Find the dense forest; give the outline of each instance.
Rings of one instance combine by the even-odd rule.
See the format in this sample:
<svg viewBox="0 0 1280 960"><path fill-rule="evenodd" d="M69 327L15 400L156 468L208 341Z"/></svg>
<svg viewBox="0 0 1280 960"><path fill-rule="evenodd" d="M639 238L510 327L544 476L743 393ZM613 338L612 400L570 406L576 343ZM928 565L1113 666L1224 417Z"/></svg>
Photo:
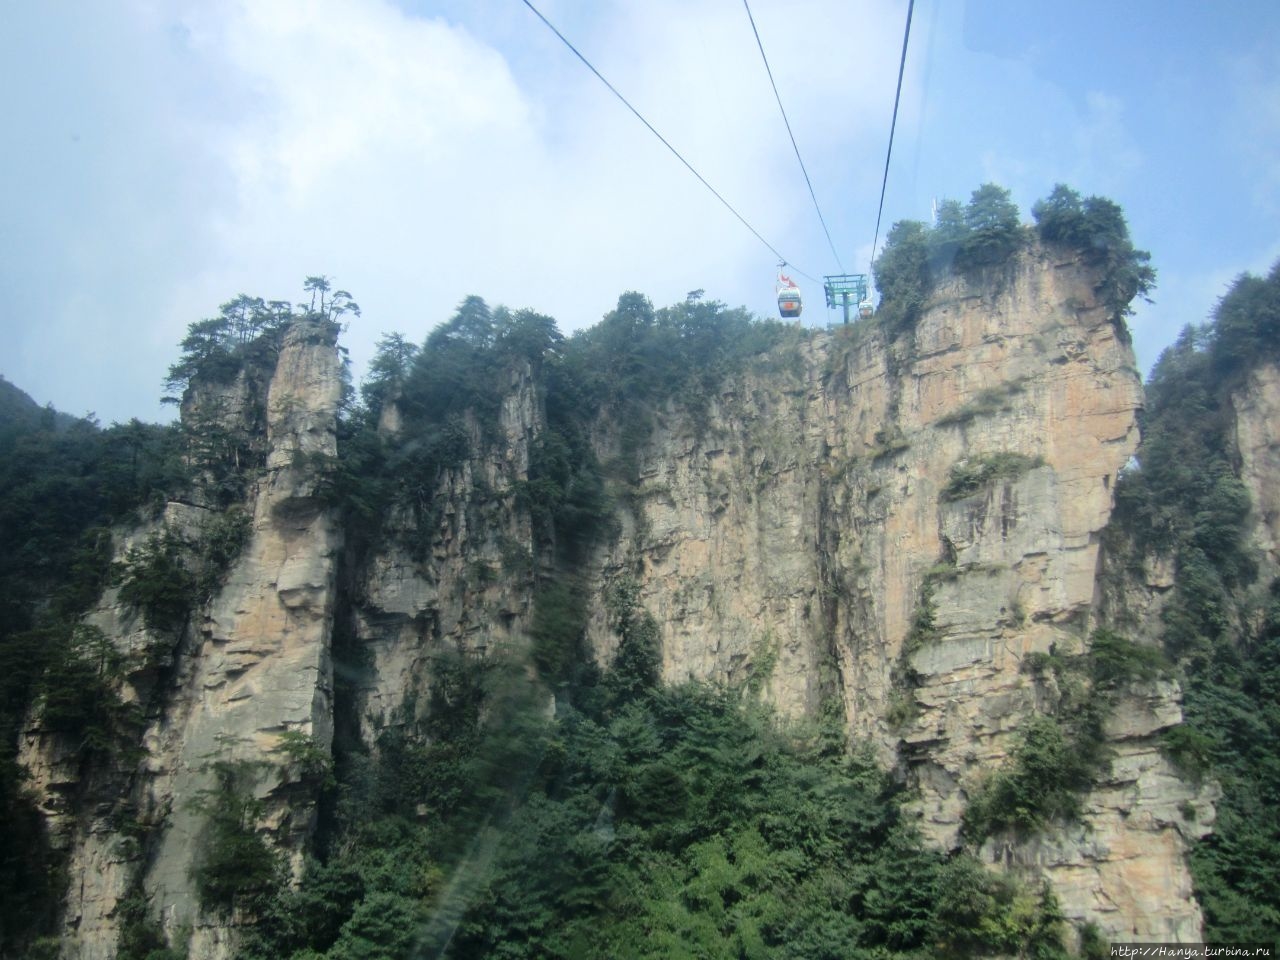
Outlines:
<svg viewBox="0 0 1280 960"><path fill-rule="evenodd" d="M287 884L280 859L255 831L255 807L230 763L201 801L210 825L194 878L205 911L254 917L243 957L344 960L412 957L896 957L1014 955L1041 958L1107 955L1096 929L1068 930L1052 892L986 870L969 849L949 854L929 847L902 811L903 787L846 736L834 711L803 725L779 723L750 681L737 687L659 684L656 624L625 581L605 599L620 645L613 663L595 664L585 647L582 565L638 476L634 456L667 403L704 411L726 376L751 365L767 370L810 332L753 317L695 293L658 310L640 293L626 293L597 325L565 337L551 317L468 298L419 345L398 334L385 336L359 393L351 389L340 416L338 456L315 465L354 539L343 562L359 566L381 536L403 537L410 552L428 551L436 481L495 438L505 371L527 365L545 406L545 426L514 499L533 521L533 555L513 555L501 575L532 578L535 598L528 650L484 657L448 650L435 657L429 689L370 745L359 738L350 686L367 657L341 616L335 631L337 733L332 756L294 744L322 793L320 829L300 884ZM0 943L0 955L51 956L61 878L16 760L19 735L31 715L75 745L88 786L128 763L152 705L119 698L126 663L81 617L109 582L163 635L178 636L195 606L214 590L246 534L236 506L263 459L254 417L234 429L207 410L173 425L100 425L54 413L0 382ZM1259 364L1280 359L1280 264L1266 277L1240 276L1205 327L1186 329L1149 377L1140 458L1120 479L1106 547L1118 572L1152 554L1173 560L1177 578L1155 653L1103 636L1088 670L1157 668L1178 675L1185 689L1186 722L1166 734L1166 748L1188 777L1217 779L1224 787L1215 830L1191 855L1208 940L1280 942L1280 828L1269 814L1280 802L1280 595L1248 539L1249 500L1232 448L1229 397ZM1103 298L1121 331L1130 302L1155 284L1147 254L1133 247L1118 206L1059 185L1023 226L1007 192L988 183L966 205L946 203L934 224L897 223L875 270L883 301L871 325L906 338L939 277L998 269L1032 240L1077 250L1100 268ZM355 302L313 277L301 305L241 296L191 328L166 384L176 395L239 376L267 377L286 328L302 319L336 330ZM1070 799L1088 785L1089 767L1033 724L1017 758L1022 765L971 819L1034 831L1040 820L1076 816ZM158 536L113 566L112 531L180 496L225 510L195 543ZM178 960L183 951L163 942L141 887L120 908L125 960ZM623 453L603 461L591 444L592 419L602 415L619 426ZM392 405L403 422L393 442L378 423ZM545 691L556 693L555 717L545 711ZM1062 788L1049 797L1038 769Z"/></svg>
<svg viewBox="0 0 1280 960"><path fill-rule="evenodd" d="M1149 551L1172 559L1177 569L1173 597L1162 612L1162 644L1168 659L1177 664L1185 687L1185 724L1167 733L1167 747L1189 776L1217 778L1224 789L1213 834L1195 848L1191 861L1210 941L1280 942L1280 827L1272 813L1280 796L1280 583L1262 568L1249 535L1250 495L1239 479L1229 396L1246 389L1252 369L1280 358L1280 267L1277 263L1266 277L1241 275L1219 303L1210 324L1186 328L1158 360L1147 383L1141 463L1118 484L1113 534L1132 558Z"/></svg>

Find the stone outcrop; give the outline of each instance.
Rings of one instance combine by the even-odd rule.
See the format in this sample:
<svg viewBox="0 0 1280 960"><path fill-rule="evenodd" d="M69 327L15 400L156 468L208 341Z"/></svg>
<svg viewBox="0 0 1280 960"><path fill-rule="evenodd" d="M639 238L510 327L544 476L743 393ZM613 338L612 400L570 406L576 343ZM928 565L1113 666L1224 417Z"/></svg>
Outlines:
<svg viewBox="0 0 1280 960"><path fill-rule="evenodd" d="M239 381L218 392L236 402L216 405L220 416L243 418L242 404L261 404L266 425L265 467L252 483L245 506L252 519L248 540L220 587L192 616L176 640L149 630L139 612L119 602L116 589L109 590L90 619L144 670L130 676L125 695L148 701L153 713L142 740L143 756L134 769L116 773L126 797L73 821L57 819L59 787L76 776L59 777L58 741L33 729L23 758L41 786L46 807L68 850L71 882L65 912L64 956L104 960L115 957L120 898L137 886L149 900L154 914L174 943L188 943L192 960L220 960L232 954L235 922L200 912L190 870L200 849L205 818L191 803L212 784L211 762L243 762L253 773L252 794L264 803L263 829L297 874L314 815L314 792L282 745L281 734L295 730L327 753L332 735L332 682L330 652L337 558L343 536L331 509L318 495L315 459L336 455L336 417L342 381L333 328L313 322L295 322L286 333L265 396ZM211 510L201 505L170 503L159 520L122 538L120 556L163 526L194 542Z"/></svg>
<svg viewBox="0 0 1280 960"><path fill-rule="evenodd" d="M326 753L332 738L332 670L330 657L337 561L342 535L331 509L317 494L318 471L304 458L336 456L336 415L341 393L340 370L332 339L322 327L296 323L286 335L266 399L268 438L265 470L253 492L252 535L223 586L194 625L191 656L179 664L178 695L147 739L151 801L168 810L158 849L144 882L171 936L194 922L191 958L223 956L226 937L220 923L204 924L196 909L190 872L204 818L189 802L211 784L210 759L257 764L253 793L266 804L268 827L297 874L314 821L314 798L293 788L300 775L281 748L281 735L289 730L308 736Z"/></svg>
<svg viewBox="0 0 1280 960"><path fill-rule="evenodd" d="M985 860L1048 877L1069 920L1095 923L1108 939L1191 943L1200 941L1202 919L1185 862L1188 843L1212 829L1217 785L1185 783L1159 749L1159 732L1181 722L1180 692L1174 683L1154 681L1128 687L1105 728L1111 753L1109 770L1086 797L1081 824L1049 830L1032 839L987 841L982 850Z"/></svg>
<svg viewBox="0 0 1280 960"><path fill-rule="evenodd" d="M542 409L531 369L524 364L511 372L498 418L498 442L489 447L475 422L469 424L471 449L480 453L444 475L433 496L434 524L414 546L406 542L416 519L401 512L387 519L388 533L372 548L353 591L360 599L352 605L353 632L369 663L354 691L356 711L365 741L375 741L379 729L412 719L424 703L434 658L447 651L482 655L523 643L532 610L534 544L529 516L517 507L511 490L528 476L530 448L542 427ZM399 416L384 409L380 428L394 432Z"/></svg>
<svg viewBox="0 0 1280 960"><path fill-rule="evenodd" d="M927 835L954 846L965 804L984 779L1006 762L1028 717L1043 706L1043 692L1021 666L1031 652L1083 653L1096 625L1100 534L1109 522L1115 478L1137 448L1141 386L1129 346L1094 295L1095 278L1079 261L1036 249L997 275L947 281L935 290L912 336L887 343L876 333L840 330L808 340L791 359L735 379L702 424L674 412L642 454L640 504L620 538L599 556L599 579L636 578L642 602L662 627L663 677L735 683L751 677L785 717L813 714L823 701L837 701L854 736L870 738L918 791L917 809ZM1187 841L1212 823L1211 798L1181 783L1155 748L1158 731L1180 721L1179 690L1165 684L1123 697L1112 734L1116 754L1110 777L1088 798L1086 827L987 856L1050 877L1071 920L1096 921L1106 933L1195 940L1200 921L1184 859ZM1003 456L1016 470L956 493L952 471L974 470ZM601 661L614 649L603 610L597 610L591 635Z"/></svg>
<svg viewBox="0 0 1280 960"><path fill-rule="evenodd" d="M1273 569L1280 568L1280 432L1280 370L1273 364L1265 364L1253 370L1239 389L1233 392L1231 402L1234 418L1235 445L1240 459L1240 476L1249 492L1253 508L1254 542Z"/></svg>
<svg viewBox="0 0 1280 960"><path fill-rule="evenodd" d="M752 685L786 717L808 717L832 707L918 790L921 827L940 844L956 845L963 808L984 779L1007 762L1026 718L1047 707L1044 687L1022 667L1031 653L1083 653L1097 624L1101 533L1109 522L1115 479L1137 449L1141 385L1129 345L1095 294L1098 279L1077 258L1035 248L988 277L949 280L935 290L913 334L893 341L865 326L801 337L727 383L697 416L673 404L660 412L644 449L624 452L617 428L605 417L594 434L602 462L629 452L639 461L639 484L612 540L591 560L589 640L599 662L607 666L617 647L603 599L611 585L630 580L661 631L663 678ZM1185 863L1186 843L1212 825L1212 789L1184 785L1156 748L1160 731L1180 721L1180 691L1166 682L1119 694L1110 730L1111 772L1087 799L1085 825L1023 841L991 841L983 851L991 861L1051 880L1070 920L1096 922L1105 934L1196 940L1200 921ZM362 719L387 723L429 675L431 651L519 643L529 609L529 581L504 577L501 589L475 583L475 562L495 569L500 545L530 547L528 528L500 496L481 517L472 474L481 473L483 490L500 491L522 478L529 443L540 428L535 392L517 377L502 418L507 444L449 476L439 492L441 521L427 559L414 561L393 544L382 548L367 570L357 628L376 661L363 694ZM1002 455L1021 467L956 495L952 471L974 469Z"/></svg>
<svg viewBox="0 0 1280 960"><path fill-rule="evenodd" d="M957 846L964 808L989 776L1007 764L1028 718L1055 708L1053 683L1026 668L1032 654L1082 655L1108 615L1099 576L1116 477L1137 449L1141 387L1129 343L1096 295L1099 277L1076 256L1035 246L983 277L947 279L936 287L913 330L889 339L875 323L797 336L724 384L696 414L672 402L659 412L642 449L622 451L622 431L602 413L592 435L602 462L624 454L639 463L639 483L618 510L616 535L598 544L581 572L590 600L587 641L603 666L617 649L603 597L625 581L660 628L663 678L747 685L790 719L836 714L913 788L921 829L941 846ZM223 583L156 666L132 678L134 697L153 705L141 764L127 777L126 801L93 818L77 811L77 775L50 739L33 730L24 756L72 860L66 956L112 957L119 899L138 882L171 937L189 928L193 958L230 956L236 923L199 912L190 873L203 821L189 801L210 785L209 758L253 763L266 834L297 871L313 820L314 789L281 749L281 734L296 732L328 751L333 731L332 637L337 606L364 661L348 704L365 740L416 714L440 652L485 653L525 645L532 617L536 555L532 523L517 494L545 419L535 370L523 364L510 371L495 438L470 423L471 455L426 492L428 523L406 512L383 516L380 536L340 560L345 534L318 492L324 459L332 455L341 376L332 337L318 325L297 323L285 339L266 391L245 381L196 399L190 413L231 410L229 427L251 429L257 402L266 439L259 473L245 499L253 534ZM1185 784L1158 751L1160 732L1181 721L1180 692L1172 681L1140 681L1116 689L1106 731L1111 768L1085 799L1083 823L1027 837L992 837L980 852L994 866L1050 881L1069 920L1093 923L1114 939L1199 940L1200 920L1185 862L1188 841L1212 827L1214 787ZM1260 518L1259 545L1274 553L1280 540L1276 416L1280 409L1280 373L1263 371L1237 404L1237 436ZM124 650L153 650L162 642L110 590L91 619ZM170 504L163 522L196 538L209 504ZM119 844L121 813L146 825L142 844ZM393 401L385 404L378 428L392 440L405 428ZM1168 571L1153 569L1138 591L1167 589ZM134 531L120 549L143 541L155 527Z"/></svg>

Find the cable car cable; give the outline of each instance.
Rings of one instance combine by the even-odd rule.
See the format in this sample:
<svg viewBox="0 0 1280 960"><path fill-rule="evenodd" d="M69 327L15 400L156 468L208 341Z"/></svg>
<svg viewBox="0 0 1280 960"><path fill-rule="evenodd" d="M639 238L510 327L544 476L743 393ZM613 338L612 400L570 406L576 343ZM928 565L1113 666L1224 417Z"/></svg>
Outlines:
<svg viewBox="0 0 1280 960"><path fill-rule="evenodd" d="M799 274L816 283L816 279L798 268L784 257L688 162L639 112L529 0L521 0L601 82L639 119L695 177L765 246L780 260L786 262Z"/></svg>
<svg viewBox="0 0 1280 960"><path fill-rule="evenodd" d="M871 265L875 263L875 253L877 247L886 188L898 112L914 4L914 0L909 0L896 92L881 192L871 259Z"/></svg>
<svg viewBox="0 0 1280 960"><path fill-rule="evenodd" d="M748 1L743 1L768 76L785 125L816 211L837 266L841 265L841 259L837 252L821 210L807 170L804 164L786 112L783 106L778 89L753 16Z"/></svg>

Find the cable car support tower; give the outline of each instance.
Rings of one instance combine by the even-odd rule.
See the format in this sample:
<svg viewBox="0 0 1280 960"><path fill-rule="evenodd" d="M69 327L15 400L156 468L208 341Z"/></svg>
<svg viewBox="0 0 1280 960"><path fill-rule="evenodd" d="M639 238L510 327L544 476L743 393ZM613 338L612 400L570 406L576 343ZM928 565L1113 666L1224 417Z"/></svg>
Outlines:
<svg viewBox="0 0 1280 960"><path fill-rule="evenodd" d="M845 325L849 323L851 306L856 305L859 316L865 318L871 316L873 311L872 305L868 297L868 279L866 274L842 274L838 275L824 276L824 288L826 296L826 305L829 310L839 306L843 308L843 317Z"/></svg>

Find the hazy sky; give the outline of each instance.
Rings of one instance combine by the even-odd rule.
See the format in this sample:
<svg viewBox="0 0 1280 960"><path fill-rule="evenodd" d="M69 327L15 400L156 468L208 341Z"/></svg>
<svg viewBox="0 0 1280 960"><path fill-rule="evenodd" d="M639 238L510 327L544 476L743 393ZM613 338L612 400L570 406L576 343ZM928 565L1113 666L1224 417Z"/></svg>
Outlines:
<svg viewBox="0 0 1280 960"><path fill-rule="evenodd" d="M773 316L775 258L516 0L44 0L2 4L0 30L9 41L0 71L0 372L42 402L107 421L163 418L161 382L187 326L240 292L272 299L300 299L303 277L321 272L352 293L364 310L344 338L359 373L379 335L395 329L419 341L467 295L552 314L566 332L595 322L632 288L665 306L693 290ZM1024 213L1057 182L1117 199L1160 274L1155 300L1132 321L1143 371L1186 322L1202 322L1237 273L1265 271L1280 255L1280 8L1272 1L1139 0L1057 3L1034 0L917 0L882 235L896 218L928 219L934 197L962 200L988 179L1010 188ZM907 0L754 0L751 7L841 261L835 263L816 217L739 0L543 0L537 5L796 269L813 275L868 268ZM807 325L827 324L819 289L804 280Z"/></svg>

